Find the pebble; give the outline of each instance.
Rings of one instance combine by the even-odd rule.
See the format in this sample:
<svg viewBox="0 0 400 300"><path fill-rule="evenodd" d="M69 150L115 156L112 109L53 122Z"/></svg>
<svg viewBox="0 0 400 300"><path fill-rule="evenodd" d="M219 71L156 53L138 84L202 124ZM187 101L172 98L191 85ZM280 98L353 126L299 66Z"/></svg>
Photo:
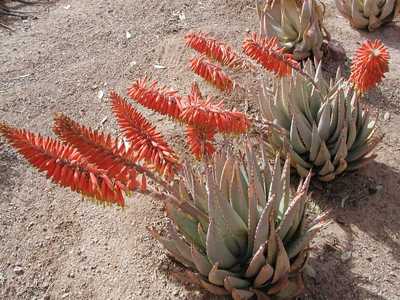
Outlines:
<svg viewBox="0 0 400 300"><path fill-rule="evenodd" d="M384 121L389 121L391 117L391 116L390 112L386 112L384 115Z"/></svg>
<svg viewBox="0 0 400 300"><path fill-rule="evenodd" d="M344 252L341 256L341 258L342 262L346 262L350 260L352 257L352 252L348 251L349 252Z"/></svg>
<svg viewBox="0 0 400 300"><path fill-rule="evenodd" d="M16 266L14 269L14 273L17 275L22 275L24 272L23 268L19 266Z"/></svg>

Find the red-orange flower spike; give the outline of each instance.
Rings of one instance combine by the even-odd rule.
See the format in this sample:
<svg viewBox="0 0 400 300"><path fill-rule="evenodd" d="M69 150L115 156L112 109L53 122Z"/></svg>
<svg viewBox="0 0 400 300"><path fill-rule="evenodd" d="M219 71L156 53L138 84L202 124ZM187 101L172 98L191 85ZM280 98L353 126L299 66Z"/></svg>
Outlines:
<svg viewBox="0 0 400 300"><path fill-rule="evenodd" d="M131 144L132 150L137 152L138 160L143 160L148 164L156 169L160 174L170 176L175 173L176 169L178 166L178 160L174 152L165 141L159 132L157 132L155 127L148 121L135 109L130 105L124 99L114 92L111 92L110 96L112 101L112 109L116 117L118 125L122 130L125 136Z"/></svg>
<svg viewBox="0 0 400 300"><path fill-rule="evenodd" d="M250 125L249 121L246 116L246 115L240 112L223 110L222 102L213 105L213 99L209 97L202 99L197 89L192 87L192 91L188 98L188 102L182 111L181 118L183 122L193 127L208 129L208 131L215 131L220 133L235 134L240 134L246 132Z"/></svg>
<svg viewBox="0 0 400 300"><path fill-rule="evenodd" d="M255 33L254 33L246 39L243 44L243 49L244 53L257 62L262 65L265 69L274 73L279 77L290 76L293 68L297 69L301 68L298 62L294 60L291 54L284 53L284 48L279 47L277 37L267 38L260 37Z"/></svg>
<svg viewBox="0 0 400 300"><path fill-rule="evenodd" d="M230 67L239 67L244 65L243 61L235 51L229 46L215 39L210 37L206 34L201 32L193 32L189 33L185 36L186 46L190 47L195 50L201 54L205 55L211 59L218 61L222 65Z"/></svg>
<svg viewBox="0 0 400 300"><path fill-rule="evenodd" d="M163 87L159 88L156 81L149 83L147 77L142 78L134 82L128 90L128 96L132 99L140 104L145 107L161 114L169 116L173 118L179 118L181 110L181 98L176 91Z"/></svg>
<svg viewBox="0 0 400 300"><path fill-rule="evenodd" d="M129 186L139 186L136 181L137 173L144 173L148 170L135 163L135 159L128 153L124 143L114 139L111 135L102 133L86 127L61 114L55 116L55 121L53 131L59 136L61 140L77 149L87 161L106 171L108 175L129 184Z"/></svg>
<svg viewBox="0 0 400 300"><path fill-rule="evenodd" d="M198 75L213 85L217 88L228 93L231 93L234 87L234 84L232 80L220 67L213 64L204 56L192 58L190 62L191 70Z"/></svg>
<svg viewBox="0 0 400 300"><path fill-rule="evenodd" d="M214 140L215 132L188 126L186 130L187 141L190 147L190 150L197 160L201 160L205 156L211 156L215 151L214 144L213 146Z"/></svg>
<svg viewBox="0 0 400 300"><path fill-rule="evenodd" d="M81 193L83 195L102 201L124 205L124 199L122 193L125 187L122 183L109 177L106 173L92 165L88 164L78 151L73 147L63 144L59 141L46 137L41 136L25 130L13 128L5 124L0 124L0 132L18 152L22 155L36 168L41 172L46 172L48 178L63 187L69 187L74 191Z"/></svg>
<svg viewBox="0 0 400 300"><path fill-rule="evenodd" d="M370 89L373 88L383 80L385 73L389 71L389 54L387 49L380 40L370 41L368 40L363 43L357 51L352 63L350 80L360 92L365 92Z"/></svg>

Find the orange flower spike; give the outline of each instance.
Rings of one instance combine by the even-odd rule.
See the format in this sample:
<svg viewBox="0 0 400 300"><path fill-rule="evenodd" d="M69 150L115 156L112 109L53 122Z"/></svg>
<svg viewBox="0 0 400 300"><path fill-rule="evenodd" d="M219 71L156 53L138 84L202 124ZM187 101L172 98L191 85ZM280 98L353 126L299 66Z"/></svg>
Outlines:
<svg viewBox="0 0 400 300"><path fill-rule="evenodd" d="M229 93L233 92L234 84L232 80L220 67L213 64L207 60L205 56L196 57L191 59L190 64L191 70L198 75L213 85L220 90Z"/></svg>
<svg viewBox="0 0 400 300"><path fill-rule="evenodd" d="M290 76L293 68L297 69L301 67L298 62L294 60L292 55L284 53L284 48L279 47L277 37L267 38L258 37L256 33L254 33L246 39L243 44L243 50L245 54L263 66L267 70L274 73L279 77Z"/></svg>
<svg viewBox="0 0 400 300"><path fill-rule="evenodd" d="M167 87L157 88L157 82L155 81L149 84L147 77L142 78L134 82L128 90L128 96L133 100L137 102L143 106L159 113L173 118L178 119L181 111L181 98L176 91L165 88Z"/></svg>
<svg viewBox="0 0 400 300"><path fill-rule="evenodd" d="M246 132L250 125L250 123L245 114L239 112L223 110L222 101L217 104L213 104L213 99L209 97L202 99L197 91L197 89L192 87L192 91L188 97L188 104L183 108L181 118L183 122L193 127L204 128L210 131L216 131L221 133L234 134L240 134Z"/></svg>
<svg viewBox="0 0 400 300"><path fill-rule="evenodd" d="M111 180L103 171L88 163L75 148L63 144L59 141L46 137L21 129L13 128L5 124L0 124L0 132L16 150L30 162L30 164L41 172L45 172L52 181L63 187L69 187L73 190L85 196L105 202L115 203L124 206L124 201L121 190L125 190L125 186L117 180Z"/></svg>
<svg viewBox="0 0 400 300"><path fill-rule="evenodd" d="M185 36L186 46L191 48L195 50L201 54L205 55L209 58L214 60L225 66L234 67L243 65L243 61L235 51L229 46L215 39L210 37L206 34L201 32L193 32L189 33Z"/></svg>
<svg viewBox="0 0 400 300"><path fill-rule="evenodd" d="M179 166L176 155L153 125L142 116L137 110L127 103L124 99L114 92L111 92L110 96L112 101L112 109L116 117L118 125L122 130L126 138L130 141L132 150L137 152L138 158L139 160L143 160L149 165L154 167L157 171L163 175L163 171L167 167L171 170L176 170Z"/></svg>
<svg viewBox="0 0 400 300"><path fill-rule="evenodd" d="M186 129L187 142L188 142L190 149L192 153L197 160L201 160L205 156L211 156L215 152L214 141L215 132L188 126Z"/></svg>
<svg viewBox="0 0 400 300"><path fill-rule="evenodd" d="M137 172L142 173L146 172L145 168L136 164L136 162L129 153L122 142L119 146L119 141L113 138L111 135L98 132L95 130L86 127L59 113L55 118L53 130L59 137L64 142L76 148L79 152L87 161L108 172L107 174L120 180L124 181L130 178L135 178L137 173Z"/></svg>
<svg viewBox="0 0 400 300"><path fill-rule="evenodd" d="M364 42L356 52L351 68L350 82L352 82L357 90L363 93L376 86L382 81L385 76L384 74L389 71L389 60L390 58L388 50L380 40L370 41L369 40Z"/></svg>

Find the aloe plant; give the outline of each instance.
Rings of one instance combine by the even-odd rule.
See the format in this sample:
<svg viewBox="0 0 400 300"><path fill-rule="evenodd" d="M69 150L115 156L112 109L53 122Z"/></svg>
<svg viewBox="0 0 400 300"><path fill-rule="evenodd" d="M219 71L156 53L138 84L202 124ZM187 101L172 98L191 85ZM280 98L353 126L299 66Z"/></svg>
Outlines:
<svg viewBox="0 0 400 300"><path fill-rule="evenodd" d="M307 193L310 177L300 184L296 192L292 192L290 185L290 160L288 159L282 168L278 157L273 168L264 158L260 165L256 156L257 152L249 143L244 162L225 152L219 152L203 173L192 169L191 165L186 165L181 179L176 182L175 187L177 201L171 201L166 207L167 214L175 226L170 227L167 235L161 235L154 230L151 231L172 256L186 267L187 278L216 295L230 295L235 299L290 299L302 292L303 286L302 272L309 256L310 242L315 235L324 225L319 219L309 223L306 219Z"/></svg>
<svg viewBox="0 0 400 300"><path fill-rule="evenodd" d="M352 26L358 29L368 29L369 31L373 31L385 24L391 22L396 15L400 12L400 0L335 0L337 8L341 12L343 16L347 18Z"/></svg>
<svg viewBox="0 0 400 300"><path fill-rule="evenodd" d="M314 81L296 72L292 77L282 78L272 91L264 93L260 101L263 117L274 123L274 128L267 138L269 152L273 154L279 152L283 158L289 154L292 158L292 166L297 170L298 174L304 177L312 170L321 181L331 181L344 172L358 169L376 157L372 152L383 137L376 130L376 120L371 118L370 112L360 102L360 93L354 90L342 76L339 69L336 78L328 82L324 79L320 63L315 71L312 63L308 61L305 66L304 72Z"/></svg>
<svg viewBox="0 0 400 300"><path fill-rule="evenodd" d="M293 53L294 58L298 60L303 60L313 55L319 61L323 55L322 49L323 43L329 40L330 36L323 23L324 19L325 7L319 0L306 0L302 1L294 0L256 0L260 24L260 30L261 36L266 36L270 37L274 36L278 38L281 44L288 52Z"/></svg>

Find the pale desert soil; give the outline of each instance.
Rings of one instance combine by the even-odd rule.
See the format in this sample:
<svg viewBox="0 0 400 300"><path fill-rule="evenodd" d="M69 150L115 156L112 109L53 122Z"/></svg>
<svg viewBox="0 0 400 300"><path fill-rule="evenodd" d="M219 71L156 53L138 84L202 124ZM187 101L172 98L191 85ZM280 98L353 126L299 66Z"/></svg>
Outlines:
<svg viewBox="0 0 400 300"><path fill-rule="evenodd" d="M64 0L44 6L34 7L34 16L24 21L6 20L16 31L12 33L0 28L0 120L50 135L52 114L60 111L88 125L115 133L116 129L106 97L99 99L99 91L107 91L112 88L122 92L133 79L149 74L169 86L186 91L194 77L185 67L190 53L183 48L182 38L187 31L193 29L213 32L238 46L247 30L257 30L253 1L137 0L126 1ZM39 175L1 141L0 148L0 299L210 299L209 295L188 290L169 277L169 270L176 268L165 255L159 245L150 238L145 226L161 223L163 216L160 204L136 195L125 209L107 208L81 201L79 195L58 188ZM340 42L350 58L362 39L378 37L385 42L392 54L391 71L381 89L373 93L368 102L372 110L380 109L382 130L387 135L379 148L377 161L364 170L344 177L328 185L314 187L315 211L333 208L335 222L324 230L314 245L315 250L311 264L316 273L308 277L306 299L331 300L400 299L400 203L400 131L400 23L393 24L373 34L355 31L336 13L330 0L328 4L328 26L334 38ZM172 138L179 148L181 141L178 128L155 115L151 115L166 135ZM167 69L155 69L154 64L165 65ZM126 31L132 34L127 40Z"/></svg>

